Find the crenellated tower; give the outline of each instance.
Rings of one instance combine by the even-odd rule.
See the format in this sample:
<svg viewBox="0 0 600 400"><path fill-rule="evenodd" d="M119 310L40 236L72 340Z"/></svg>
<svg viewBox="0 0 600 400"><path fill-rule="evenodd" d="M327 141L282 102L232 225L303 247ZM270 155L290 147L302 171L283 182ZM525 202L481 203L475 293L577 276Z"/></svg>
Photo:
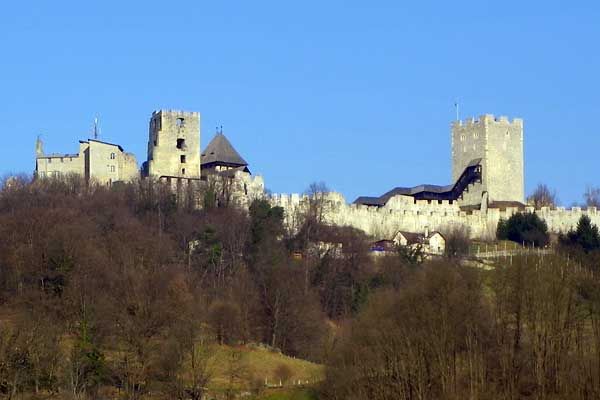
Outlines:
<svg viewBox="0 0 600 400"><path fill-rule="evenodd" d="M160 177L200 178L200 114L196 112L190 112L170 110L153 111L150 121L149 132L147 172L149 176Z"/></svg>
<svg viewBox="0 0 600 400"><path fill-rule="evenodd" d="M481 159L482 171L482 182L471 187L468 192L464 194L461 203L465 205L475 205L480 204L487 198L490 202L507 201L524 203L524 167L523 144L523 119L516 118L511 121L503 116L496 118L492 115L486 114L477 119L472 118L464 121L455 121L452 125L452 175L454 182L461 175L465 168L472 160Z"/></svg>

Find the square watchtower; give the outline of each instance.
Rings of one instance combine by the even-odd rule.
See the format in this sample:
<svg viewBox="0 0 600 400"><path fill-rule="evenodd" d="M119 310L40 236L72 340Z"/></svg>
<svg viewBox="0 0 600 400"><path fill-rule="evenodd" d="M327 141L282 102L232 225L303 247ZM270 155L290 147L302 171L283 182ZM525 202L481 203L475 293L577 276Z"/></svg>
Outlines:
<svg viewBox="0 0 600 400"><path fill-rule="evenodd" d="M484 194L487 193L489 201L513 201L524 203L524 168L523 145L523 120L518 118L509 121L507 117L502 116L497 118L489 114L481 116L477 121L473 118L463 121L455 121L452 125L452 176L454 182L459 178L468 164L475 159L481 159L482 171L482 182L471 187L468 192L463 194L462 204L467 205L481 204Z"/></svg>
<svg viewBox="0 0 600 400"><path fill-rule="evenodd" d="M148 175L155 177L167 176L171 177L194 178L200 178L200 114L196 112L191 112L168 110L154 111L150 120L148 148Z"/></svg>

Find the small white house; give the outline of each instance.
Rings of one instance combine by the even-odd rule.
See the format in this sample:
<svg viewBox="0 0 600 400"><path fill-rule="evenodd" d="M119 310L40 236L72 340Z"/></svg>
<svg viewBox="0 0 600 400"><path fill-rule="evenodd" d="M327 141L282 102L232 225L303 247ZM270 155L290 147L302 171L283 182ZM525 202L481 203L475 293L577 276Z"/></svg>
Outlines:
<svg viewBox="0 0 600 400"><path fill-rule="evenodd" d="M427 229L424 234L411 232L399 231L395 234L392 240L396 246L402 246L415 247L419 245L423 247L423 251L427 254L438 255L444 254L446 241L444 237L441 233L436 231L430 232Z"/></svg>

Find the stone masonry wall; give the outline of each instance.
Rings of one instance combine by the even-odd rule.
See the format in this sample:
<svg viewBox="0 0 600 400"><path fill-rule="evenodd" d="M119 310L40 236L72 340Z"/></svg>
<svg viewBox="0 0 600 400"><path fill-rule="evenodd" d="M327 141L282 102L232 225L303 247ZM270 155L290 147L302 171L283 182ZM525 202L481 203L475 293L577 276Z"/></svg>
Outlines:
<svg viewBox="0 0 600 400"><path fill-rule="evenodd" d="M462 205L480 204L483 192L488 192L490 201L513 201L524 202L524 173L523 150L523 120L515 118L512 122L503 116L497 118L487 113L476 120L472 118L464 121L455 121L452 125L452 175L453 181L457 180L469 162L478 158L482 158L482 183L463 196Z"/></svg>
<svg viewBox="0 0 600 400"><path fill-rule="evenodd" d="M505 116L496 120L491 116L484 116L483 121L486 128L487 154L486 166L487 172L487 183L490 201L512 201L525 202L524 187L523 130L523 121L519 119L514 119L511 124Z"/></svg>
<svg viewBox="0 0 600 400"><path fill-rule="evenodd" d="M461 211L457 203L449 204L446 200L440 203L423 200L414 201L413 197L403 196L395 196L383 207L379 208L353 204L347 204L343 196L337 193L326 194L325 207L325 222L333 225L354 227L362 230L377 239L390 239L399 230L423 233L426 228L443 232L457 226L467 227L472 238L485 240L494 238L499 219L508 219L512 214L519 212L517 208L478 210L470 212ZM559 208L555 210L544 208L535 211L548 225L549 230L556 233L565 232L575 227L582 214L587 214L595 225L600 226L600 212L594 208L585 210L575 207L571 209ZM308 197L295 194L289 195L271 195L270 201L273 206L281 206L285 212L285 224L292 230L297 229L300 222L298 215L308 207ZM534 212L533 207L528 207L527 211Z"/></svg>
<svg viewBox="0 0 600 400"><path fill-rule="evenodd" d="M160 110L153 113L150 121L148 149L148 167L149 175L157 177L166 176L189 178L200 178L200 114L196 112L189 112L170 110ZM183 140L184 147L178 148L178 139Z"/></svg>

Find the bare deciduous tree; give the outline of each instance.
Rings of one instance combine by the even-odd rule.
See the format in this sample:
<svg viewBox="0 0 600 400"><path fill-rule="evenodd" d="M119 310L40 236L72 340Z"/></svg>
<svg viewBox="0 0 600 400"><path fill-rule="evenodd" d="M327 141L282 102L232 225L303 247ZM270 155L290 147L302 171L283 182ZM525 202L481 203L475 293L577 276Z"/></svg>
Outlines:
<svg viewBox="0 0 600 400"><path fill-rule="evenodd" d="M555 190L549 188L546 184L540 183L535 189L531 195L527 199L527 203L533 206L537 209L544 207L555 207L557 204L557 195Z"/></svg>
<svg viewBox="0 0 600 400"><path fill-rule="evenodd" d="M586 204L589 207L596 207L600 209L600 187L593 187L591 186L586 189L584 196Z"/></svg>

